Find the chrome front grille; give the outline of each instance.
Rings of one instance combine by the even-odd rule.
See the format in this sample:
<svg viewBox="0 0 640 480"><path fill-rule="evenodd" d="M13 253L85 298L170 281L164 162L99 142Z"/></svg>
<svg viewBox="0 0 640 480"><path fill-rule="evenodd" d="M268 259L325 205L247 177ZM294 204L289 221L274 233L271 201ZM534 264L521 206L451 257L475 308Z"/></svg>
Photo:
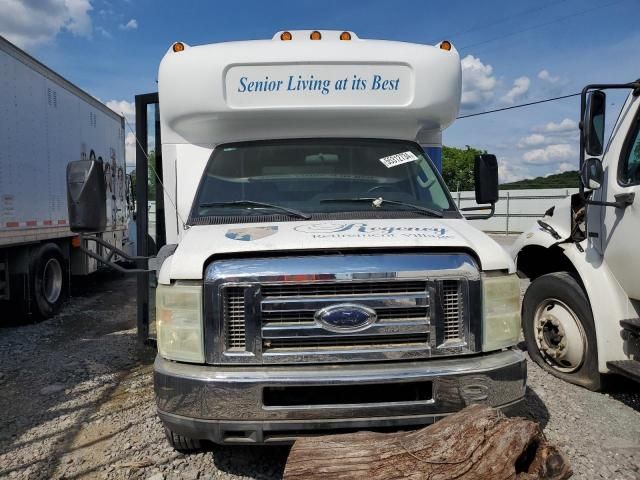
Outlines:
<svg viewBox="0 0 640 480"><path fill-rule="evenodd" d="M446 280L442 282L442 290L441 294L443 315L442 327L445 342L449 342L453 341L458 342L462 340L463 327L462 322L463 318L463 305L461 291L461 285L459 281L453 280Z"/></svg>
<svg viewBox="0 0 640 480"><path fill-rule="evenodd" d="M413 307L411 308L380 308L376 309L378 319L410 320L419 319L425 319L428 315L428 307ZM306 311L278 312L268 311L262 311L262 319L263 323L297 323L314 322L314 312Z"/></svg>
<svg viewBox="0 0 640 480"><path fill-rule="evenodd" d="M406 347L424 348L428 346L428 334L416 334L412 335L404 335L384 336L380 337L365 335L349 337L345 336L333 338L320 338L308 339L286 338L274 340L268 340L269 347L269 351L285 351L289 350L296 351L300 349L308 349L312 350L329 349L333 350L342 349L351 350L355 348L372 348L395 349Z"/></svg>
<svg viewBox="0 0 640 480"><path fill-rule="evenodd" d="M429 305L430 293L426 281L402 281L386 280L382 282L320 282L292 285L265 285L261 287L261 330L264 355L299 352L305 355L327 355L335 351L349 349L355 354L362 350L393 351L400 348L426 351L430 349L430 326ZM364 331L352 332L336 332L327 330L315 320L315 313L326 306L354 304L371 308L377 313L377 321Z"/></svg>
<svg viewBox="0 0 640 480"><path fill-rule="evenodd" d="M344 255L226 260L214 262L207 268L205 286L211 301L205 302L205 316L210 334L205 333L208 361L264 364L407 360L479 351L477 326L470 327L468 306L470 291L477 296L479 291L479 271L469 256L462 254L431 255L425 254L383 254L379 255ZM361 328L334 328L324 322L321 312L346 306L347 310L355 306L367 312L372 321Z"/></svg>
<svg viewBox="0 0 640 480"><path fill-rule="evenodd" d="M378 283L370 282L357 282L327 283L266 285L262 287L262 295L265 297L303 297L350 295L381 294L406 293L412 293L423 292L425 289L425 281L393 281L391 282Z"/></svg>
<svg viewBox="0 0 640 480"><path fill-rule="evenodd" d="M246 349L245 306L245 288L241 287L228 287L224 289L224 309L223 307L225 326L225 346L231 351L243 351Z"/></svg>

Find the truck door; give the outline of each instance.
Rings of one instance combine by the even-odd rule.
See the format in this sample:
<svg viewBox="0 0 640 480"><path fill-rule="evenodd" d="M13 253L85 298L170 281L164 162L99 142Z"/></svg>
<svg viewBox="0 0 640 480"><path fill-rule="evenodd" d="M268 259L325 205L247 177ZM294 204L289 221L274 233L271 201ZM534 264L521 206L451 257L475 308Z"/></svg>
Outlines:
<svg viewBox="0 0 640 480"><path fill-rule="evenodd" d="M596 192L595 199L611 202L619 201L627 194L636 194L633 203L624 208L600 208L601 217L600 246L607 264L629 297L635 299L640 299L640 279L637 274L640 270L640 253L638 236L640 231L640 97L631 95L624 106L612 140L604 159L605 177L604 187Z"/></svg>

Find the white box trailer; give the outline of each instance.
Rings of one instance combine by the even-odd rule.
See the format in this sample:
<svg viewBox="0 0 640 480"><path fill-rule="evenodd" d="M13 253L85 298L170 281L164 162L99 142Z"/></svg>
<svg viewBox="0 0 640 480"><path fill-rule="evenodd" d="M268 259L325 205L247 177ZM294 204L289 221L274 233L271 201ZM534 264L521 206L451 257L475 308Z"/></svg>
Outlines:
<svg viewBox="0 0 640 480"><path fill-rule="evenodd" d="M124 154L124 118L0 36L0 299L17 304L23 313L47 318L59 309L68 291L71 275L87 275L98 269L98 262L78 250L80 239L69 230L68 221L66 183L66 168L69 161L93 158L104 163L108 219L106 228L100 235L102 239L119 248L127 242L126 232L129 215L129 195ZM101 248L90 242L86 247L94 250Z"/></svg>

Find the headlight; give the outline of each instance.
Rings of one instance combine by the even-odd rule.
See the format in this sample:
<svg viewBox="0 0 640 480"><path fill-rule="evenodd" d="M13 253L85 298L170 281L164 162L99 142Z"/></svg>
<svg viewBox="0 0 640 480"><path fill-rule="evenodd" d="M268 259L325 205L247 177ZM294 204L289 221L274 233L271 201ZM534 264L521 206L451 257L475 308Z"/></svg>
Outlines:
<svg viewBox="0 0 640 480"><path fill-rule="evenodd" d="M204 363L202 308L202 285L193 283L177 283L173 285L158 285L156 292L156 316L158 353L163 357L172 360L199 363Z"/></svg>
<svg viewBox="0 0 640 480"><path fill-rule="evenodd" d="M490 351L514 345L518 342L520 335L521 322L520 315L520 281L516 274L507 275L503 274L484 274L482 280L483 302L483 351Z"/></svg>

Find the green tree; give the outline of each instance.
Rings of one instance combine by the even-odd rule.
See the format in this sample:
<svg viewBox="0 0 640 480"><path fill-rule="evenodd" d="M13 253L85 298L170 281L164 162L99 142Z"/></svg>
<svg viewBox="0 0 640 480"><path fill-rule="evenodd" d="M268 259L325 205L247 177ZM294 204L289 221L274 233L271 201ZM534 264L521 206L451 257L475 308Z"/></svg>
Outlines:
<svg viewBox="0 0 640 480"><path fill-rule="evenodd" d="M579 188L579 176L578 171L568 171L558 174L552 174L545 177L539 177L521 180L500 185L500 189L531 189L554 188Z"/></svg>
<svg viewBox="0 0 640 480"><path fill-rule="evenodd" d="M470 190L474 190L474 159L476 155L486 153L485 151L474 148L467 145L465 149L443 146L442 151L442 176L450 191Z"/></svg>
<svg viewBox="0 0 640 480"><path fill-rule="evenodd" d="M148 190L148 200L153 201L157 199L155 197L156 193L156 178L154 173L156 165L156 158L155 151L151 151L148 156L149 160L148 165L147 186ZM137 180L136 175L136 170L133 170L130 175L131 179L131 183L132 193L135 197L136 191L136 184Z"/></svg>
<svg viewBox="0 0 640 480"><path fill-rule="evenodd" d="M148 162L148 199L155 201L156 199L156 178L155 174L156 162L156 158L155 151L151 151L148 156L149 161Z"/></svg>

